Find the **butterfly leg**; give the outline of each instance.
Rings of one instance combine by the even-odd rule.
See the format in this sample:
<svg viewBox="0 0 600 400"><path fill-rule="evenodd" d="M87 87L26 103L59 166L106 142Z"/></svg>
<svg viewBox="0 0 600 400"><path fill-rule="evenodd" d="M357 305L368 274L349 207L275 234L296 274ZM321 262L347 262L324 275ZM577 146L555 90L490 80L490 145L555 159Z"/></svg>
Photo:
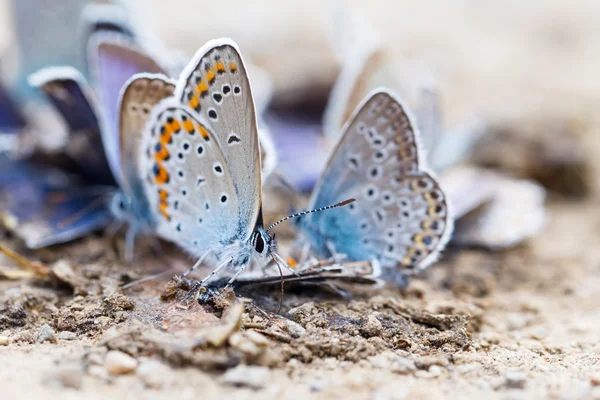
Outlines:
<svg viewBox="0 0 600 400"><path fill-rule="evenodd" d="M275 259L277 264L280 265L281 265L291 273L297 276L299 276L298 272L294 269L290 267L287 263L282 257L275 253L274 255L274 259Z"/></svg>
<svg viewBox="0 0 600 400"><path fill-rule="evenodd" d="M241 272L242 273L244 271L247 265L248 264L242 264L237 267L236 266L236 271L234 274L227 283L225 287L224 286L223 291L230 287L237 278Z"/></svg>
<svg viewBox="0 0 600 400"><path fill-rule="evenodd" d="M205 283L215 275L223 268L233 262L233 258L228 258L220 264L207 276L203 279L202 279L201 283L202 285ZM196 264L200 265L199 263L202 259L202 258ZM234 275L237 276L237 275L238 274Z"/></svg>
<svg viewBox="0 0 600 400"><path fill-rule="evenodd" d="M137 234L137 230L135 228L131 227L127 230L125 238L125 259L128 263L132 261L134 257L135 238Z"/></svg>
<svg viewBox="0 0 600 400"><path fill-rule="evenodd" d="M342 253L337 252L333 243L329 241L326 241L326 246L331 255L331 260L332 260L336 263L341 263L347 259L347 255Z"/></svg>
<svg viewBox="0 0 600 400"><path fill-rule="evenodd" d="M182 277L186 277L197 269L203 262L208 256L211 252L213 250L208 250L208 251L204 253L192 267L187 271L180 276ZM208 276L208 277L202 280L202 284L203 283L211 277L211 275ZM214 273L216 270L212 272Z"/></svg>
<svg viewBox="0 0 600 400"><path fill-rule="evenodd" d="M311 250L311 246L310 243L306 243L303 247L301 253L300 260L300 264L305 264L309 259Z"/></svg>
<svg viewBox="0 0 600 400"><path fill-rule="evenodd" d="M111 237L115 236L119 230L123 227L124 223L123 221L115 220L105 229L105 232L106 236Z"/></svg>

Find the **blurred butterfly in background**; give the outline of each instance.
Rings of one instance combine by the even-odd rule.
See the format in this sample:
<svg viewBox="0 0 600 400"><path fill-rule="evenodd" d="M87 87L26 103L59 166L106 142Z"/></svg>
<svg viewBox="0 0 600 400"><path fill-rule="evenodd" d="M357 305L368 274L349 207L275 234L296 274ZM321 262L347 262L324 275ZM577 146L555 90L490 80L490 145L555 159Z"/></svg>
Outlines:
<svg viewBox="0 0 600 400"><path fill-rule="evenodd" d="M321 214L312 214L302 217L299 225L313 252L322 258L341 254L354 261L377 260L382 268L382 275L394 281L411 271L421 270L433 262L449 240L453 224L446 198L435 177L427 169L419 142L420 138L414 122L398 99L387 90L379 89L370 94L357 109L343 130L342 135L311 197L309 208L331 204L349 197L357 198L355 203ZM396 268L402 268L398 274Z"/></svg>
<svg viewBox="0 0 600 400"><path fill-rule="evenodd" d="M399 59L393 56L390 47L383 43L368 22L341 1L329 1L330 36L332 47L343 66L332 90L323 118L323 133L330 146L338 141L343 127L361 100L371 91L382 85L411 99L423 147L426 151L428 164L440 175L440 184L446 191L449 203L457 205L453 207L455 219L469 217L458 223L451 242L462 245L474 245L497 249L512 246L538 233L545 224L547 217L544 207L545 190L537 182L516 179L476 167L462 168L454 172L456 165L467 158L473 147L487 128L481 119L475 118L451 130L443 130L443 114L438 87L433 74L425 63ZM292 183L302 182L306 188L317 179L315 164L305 167L298 163L292 171L284 171L284 177L294 177ZM327 146L314 146L304 135L300 137L289 138L300 149L310 146L316 154L326 153ZM288 129L276 132L285 136L277 142L286 140L295 133Z"/></svg>
<svg viewBox="0 0 600 400"><path fill-rule="evenodd" d="M37 92L28 85L27 77L41 68L56 65L69 65L86 74L87 68L87 48L88 39L93 32L104 30L117 31L132 37L135 35L131 24L129 8L125 1L114 0L95 5L93 1L81 0L63 0L57 4L51 2L36 0L12 0L10 5L12 26L14 26L15 42L8 61L14 65L6 78L12 83L11 87L20 102L26 102L39 97Z"/></svg>
<svg viewBox="0 0 600 400"><path fill-rule="evenodd" d="M65 171L70 171L69 184L39 186L36 198L48 200L40 202L41 207L31 208L25 215L20 208L22 193L14 190L14 185L0 186L0 195L7 200L2 212L6 219L19 221L9 226L15 234L23 239L28 247L37 248L74 239L107 225L116 214L110 212L109 204L120 204L120 197L115 195L119 186L127 187L121 174L127 172L127 167L121 167L121 149L116 111L121 87L134 73L146 71L166 73L165 69L129 36L118 33L127 29L106 30L106 26L115 27L119 24L115 22L101 25L101 29L93 32L89 40L88 53L92 86L88 84L83 74L73 67L54 67L46 68L30 76L30 83L41 90L62 117L71 135L64 150L66 157L61 157L58 166ZM135 225L128 236L127 254L131 258L133 237L142 227ZM40 169L39 161L27 160L21 162ZM152 95L165 97L172 94L173 85L169 84L172 90ZM152 104L143 103L139 105L149 114ZM11 171L7 168L2 170L2 174L7 174ZM26 174L19 174L23 181L27 179ZM91 86L99 88L95 93ZM32 190L37 186L30 184Z"/></svg>

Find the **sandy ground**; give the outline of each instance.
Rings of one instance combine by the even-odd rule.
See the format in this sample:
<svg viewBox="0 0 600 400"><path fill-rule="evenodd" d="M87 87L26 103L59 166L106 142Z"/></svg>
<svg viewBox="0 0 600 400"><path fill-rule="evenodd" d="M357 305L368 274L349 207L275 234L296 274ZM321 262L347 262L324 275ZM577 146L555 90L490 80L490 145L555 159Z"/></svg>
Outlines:
<svg viewBox="0 0 600 400"><path fill-rule="evenodd" d="M440 398L600 398L600 251L597 244L600 215L598 207L599 134L600 79L596 76L600 62L600 5L591 1L568 7L560 1L457 2L390 2L374 0L358 4L376 23L398 52L430 59L438 70L450 123L478 113L504 121L516 131L544 126L540 121L567 120L577 122L574 137L593 173L587 180L593 191L585 198L569 199L556 193L549 196L550 223L540 236L513 250L495 253L472 249L454 249L403 292L390 289L359 289L350 300L317 288L287 289L280 316L276 315L280 292L251 292L254 301L265 313L253 306L224 301L225 308L200 307L177 296L160 301L166 278L121 292L117 286L162 270L183 271L188 261L170 250L162 259L142 254L133 266L122 266L108 239L98 237L28 255L53 267L52 279L0 281L0 397L5 398L215 398L362 398L367 399ZM152 22L166 42L192 51L210 36L231 35L264 67L275 74L276 93L282 95L314 81L331 82L337 69L324 36L326 29L318 1L307 0L297 5L266 2L229 2L228 8L206 5L199 11L184 9L184 0L172 0L167 3L156 1ZM111 366L109 351L121 351L137 359L135 371L123 375L107 373ZM545 129L537 129L537 137L544 137Z"/></svg>

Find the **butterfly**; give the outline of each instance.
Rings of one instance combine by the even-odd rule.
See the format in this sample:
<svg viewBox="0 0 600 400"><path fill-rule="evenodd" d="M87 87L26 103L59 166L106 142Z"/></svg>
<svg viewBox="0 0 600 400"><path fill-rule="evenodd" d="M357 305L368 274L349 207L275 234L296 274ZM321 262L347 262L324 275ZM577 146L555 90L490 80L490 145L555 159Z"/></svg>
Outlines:
<svg viewBox="0 0 600 400"><path fill-rule="evenodd" d="M381 266L383 275L395 277L394 268L399 267L406 271L423 269L434 261L449 240L453 224L446 196L434 175L427 170L418 131L413 119L395 95L385 89L377 89L366 97L356 110L343 130L342 136L316 186L309 204L310 208L332 203L348 197L356 198L356 203L321 214L311 214L302 218L299 223L300 229L316 255L327 257L340 253L352 260L377 260Z"/></svg>
<svg viewBox="0 0 600 400"><path fill-rule="evenodd" d="M39 200L38 206L24 213L20 205L25 204L23 191L15 190L14 179L10 176L0 180L0 194L6 201L1 211L8 220L18 221L8 227L31 248L38 248L75 239L107 225L116 219L131 224L132 228L127 241L127 258L131 259L133 238L139 231L147 231L144 219L123 219L118 207L124 197L120 194L131 189L129 183L124 181L123 174L131 174L130 169L122 156L121 147L128 148L129 144L121 145L119 134L119 118L116 111L122 86L134 73L146 71L167 73L168 68L128 34L122 34L117 22L92 25L88 49L89 71L82 72L70 66L44 68L29 77L30 84L40 90L63 119L69 131L69 138L58 157L51 157L50 167L45 154L43 165L37 160L23 160L20 165L31 166L16 177L25 182L28 172L59 166L69 177L66 183L55 179L42 182L30 175L29 191L35 194L28 196ZM152 95L139 104L149 115ZM15 166L9 165L0 169L0 175L13 173ZM173 85L169 83L172 92L166 92L164 96L172 95ZM139 99L129 96L134 101ZM91 77L89 82L86 75Z"/></svg>
<svg viewBox="0 0 600 400"><path fill-rule="evenodd" d="M509 247L537 234L545 224L547 218L543 202L546 193L542 186L532 181L519 180L479 168L460 169L457 164L467 159L486 129L486 122L479 117L474 117L451 129L444 129L443 112L439 90L433 71L426 63L414 60L400 59L393 55L393 49L382 41L373 26L343 2L335 1L329 3L331 20L329 25L332 48L343 66L333 88L323 118L323 129L325 136L333 143L338 140L342 128L362 98L377 87L384 86L410 100L423 147L426 151L428 164L439 176L440 183L446 192L448 200L453 206L454 217L457 221L450 244L480 246L492 249ZM308 168L296 167L292 176L301 176L303 181L317 180L317 176L312 167ZM302 137L294 140L306 142ZM315 153L320 148L313 146Z"/></svg>
<svg viewBox="0 0 600 400"><path fill-rule="evenodd" d="M275 241L264 229L261 211L261 183L257 120L248 76L236 43L227 39L208 42L202 47L184 70L176 86L174 96L160 103L154 110L147 130L143 136L139 164L145 190L159 235L176 243L202 260L211 252L220 260L225 260L213 273L229 264L236 267L236 275L256 259L263 261L275 253Z"/></svg>
<svg viewBox="0 0 600 400"><path fill-rule="evenodd" d="M139 159L139 172L158 236L175 243L199 259L193 269L209 257L217 260L219 264L201 283L204 283L224 268L231 267L235 271L227 284L231 284L246 267L256 265L263 266L271 260L287 265L276 251L276 241L263 224L261 189L261 164L256 112L247 70L236 43L229 39L212 40L201 48L183 71L176 85L174 96L161 101L154 109L141 140Z"/></svg>

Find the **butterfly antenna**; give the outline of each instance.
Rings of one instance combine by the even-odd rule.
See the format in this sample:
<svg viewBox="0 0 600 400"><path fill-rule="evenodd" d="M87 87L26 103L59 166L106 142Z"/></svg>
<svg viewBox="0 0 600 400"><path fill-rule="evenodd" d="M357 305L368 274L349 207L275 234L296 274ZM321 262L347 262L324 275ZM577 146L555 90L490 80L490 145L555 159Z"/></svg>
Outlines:
<svg viewBox="0 0 600 400"><path fill-rule="evenodd" d="M282 219L276 222L269 226L266 232L269 232L273 228L283 222L290 219L300 217L309 214L323 211L339 207L341 207L352 203L357 200L355 198L351 198L335 204L311 210L304 211L293 214Z"/></svg>

